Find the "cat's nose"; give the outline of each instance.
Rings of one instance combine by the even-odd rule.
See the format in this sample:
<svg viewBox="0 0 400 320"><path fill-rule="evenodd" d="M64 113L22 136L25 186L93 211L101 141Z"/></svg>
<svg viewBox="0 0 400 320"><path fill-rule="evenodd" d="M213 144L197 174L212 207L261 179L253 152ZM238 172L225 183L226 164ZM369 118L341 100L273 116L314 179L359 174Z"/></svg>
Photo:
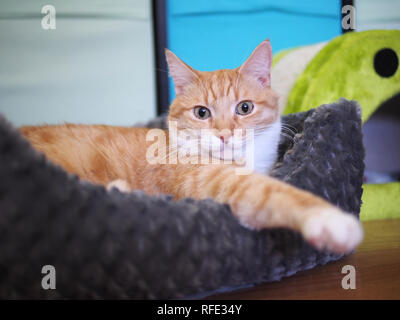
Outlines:
<svg viewBox="0 0 400 320"><path fill-rule="evenodd" d="M220 134L219 137L221 141L221 142L226 144L228 143L231 136L230 134Z"/></svg>
<svg viewBox="0 0 400 320"><path fill-rule="evenodd" d="M228 131L224 132L224 130L220 130L220 131L217 136L219 137L222 143L228 143L229 140L231 136L231 133Z"/></svg>

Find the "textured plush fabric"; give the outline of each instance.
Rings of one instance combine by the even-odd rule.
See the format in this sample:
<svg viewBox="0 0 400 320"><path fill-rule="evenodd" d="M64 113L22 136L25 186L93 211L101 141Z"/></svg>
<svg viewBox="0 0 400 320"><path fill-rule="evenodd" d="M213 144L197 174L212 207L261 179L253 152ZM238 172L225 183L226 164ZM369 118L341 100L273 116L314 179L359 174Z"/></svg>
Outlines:
<svg viewBox="0 0 400 320"><path fill-rule="evenodd" d="M247 285L278 279L342 257L325 252L318 252L305 242L299 234L287 229L274 229L258 232L242 227L231 213L227 205L219 204L210 199L199 201L189 199L174 201L168 196L154 197L138 192L123 194L116 190L108 193L103 187L81 181L48 161L34 150L5 119L0 117L0 298L151 298L182 298L192 295L215 291L225 287ZM298 133L293 140L283 139L280 149L281 153L273 175L292 184L317 194L357 216L360 206L364 150L362 145L360 112L356 103L342 100L336 104L322 106L315 110L286 117L284 121L296 128ZM53 265L56 269L56 290L43 290L41 286L43 265Z"/></svg>

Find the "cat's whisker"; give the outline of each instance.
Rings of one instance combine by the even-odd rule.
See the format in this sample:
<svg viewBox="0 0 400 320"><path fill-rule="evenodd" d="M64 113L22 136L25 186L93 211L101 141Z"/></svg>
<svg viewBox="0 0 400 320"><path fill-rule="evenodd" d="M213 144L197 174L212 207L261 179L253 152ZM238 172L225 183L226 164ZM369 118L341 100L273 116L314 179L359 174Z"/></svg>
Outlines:
<svg viewBox="0 0 400 320"><path fill-rule="evenodd" d="M283 130L282 129L281 134L287 134L285 135L292 137L290 138L294 138L295 134L293 132L289 131L289 132Z"/></svg>
<svg viewBox="0 0 400 320"><path fill-rule="evenodd" d="M296 133L298 133L293 130L287 127L283 127L282 125L281 129L283 130L287 130L285 131L292 133L294 136Z"/></svg>
<svg viewBox="0 0 400 320"><path fill-rule="evenodd" d="M170 162L172 157L174 157L175 158L178 153L184 150L191 150L194 144L197 150L200 150L200 145L201 139L197 137L191 137L191 139L187 141L184 145L179 145L176 147L171 147L171 144L169 147L166 151L164 156L157 160L161 163L168 162L168 159ZM197 152L195 155L199 154Z"/></svg>
<svg viewBox="0 0 400 320"><path fill-rule="evenodd" d="M281 123L281 127L290 129L297 132L297 128L293 126L286 123Z"/></svg>
<svg viewBox="0 0 400 320"><path fill-rule="evenodd" d="M164 163L167 159L168 161L168 157L174 156L178 151L178 148L176 148L171 145L167 145L166 148L164 155L160 158L158 158L159 156L158 154L156 157L159 163Z"/></svg>
<svg viewBox="0 0 400 320"><path fill-rule="evenodd" d="M288 138L292 143L294 140L295 139L291 136L285 133L281 132L280 135L286 138Z"/></svg>
<svg viewBox="0 0 400 320"><path fill-rule="evenodd" d="M286 124L281 124L281 126L282 130L286 130L286 131L291 133L294 137L297 133L297 129L295 127L291 126L290 127ZM290 128L291 127L293 128Z"/></svg>
<svg viewBox="0 0 400 320"><path fill-rule="evenodd" d="M297 128L287 123L281 123L282 126L289 127L293 129L295 129L293 130L297 132Z"/></svg>
<svg viewBox="0 0 400 320"><path fill-rule="evenodd" d="M168 163L168 161L171 162L171 158L176 156L175 155L179 152L175 150L171 150L173 151L167 151L164 156L165 157L163 157L159 159L158 158L158 162L161 164L164 163Z"/></svg>
<svg viewBox="0 0 400 320"><path fill-rule="evenodd" d="M255 133L256 132L264 132L264 131L269 129L274 126L272 125L274 124L269 124L271 125L266 125L261 127L257 127L253 129Z"/></svg>
<svg viewBox="0 0 400 320"><path fill-rule="evenodd" d="M285 134L293 138L294 138L295 134L296 135L293 131L287 130L282 130L281 133L284 134Z"/></svg>

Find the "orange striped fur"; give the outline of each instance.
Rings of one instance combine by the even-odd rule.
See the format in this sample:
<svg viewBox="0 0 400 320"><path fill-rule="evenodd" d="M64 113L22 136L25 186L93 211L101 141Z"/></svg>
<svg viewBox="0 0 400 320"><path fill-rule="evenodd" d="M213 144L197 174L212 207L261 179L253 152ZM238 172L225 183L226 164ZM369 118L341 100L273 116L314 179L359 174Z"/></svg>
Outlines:
<svg viewBox="0 0 400 320"><path fill-rule="evenodd" d="M248 175L239 175L235 173L236 166L224 164L151 164L146 159L146 152L153 142L146 141L146 136L150 129L138 128L65 124L65 125L21 127L21 132L37 150L41 151L52 161L71 173L76 174L81 178L97 184L120 187L126 191L139 189L153 195L170 194L176 199L191 197L198 199L210 197L221 203L228 203L241 223L255 229L275 227L287 227L298 231L312 244L318 248L325 248L339 253L353 250L362 238L362 228L356 219L318 197L260 173L252 173ZM231 130L252 128L264 132L273 124L278 123L279 117L276 94L271 90L269 74L272 56L269 41L264 41L255 50L248 60L239 68L232 70L221 70L210 72L196 71L181 61L169 50L166 54L171 74L175 82L177 97L170 106L169 120L176 121L178 128ZM240 101L251 101L255 107L250 114L243 116L234 111ZM204 106L210 109L211 117L204 120L196 118L193 109L197 106ZM276 143L270 147L272 156L277 152ZM229 139L229 134L223 139Z"/></svg>

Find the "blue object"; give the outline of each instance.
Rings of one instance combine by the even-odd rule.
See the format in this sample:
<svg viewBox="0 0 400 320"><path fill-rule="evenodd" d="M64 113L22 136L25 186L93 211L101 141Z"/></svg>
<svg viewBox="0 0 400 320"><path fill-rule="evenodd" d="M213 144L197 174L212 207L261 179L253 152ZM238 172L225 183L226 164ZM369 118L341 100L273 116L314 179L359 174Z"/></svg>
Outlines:
<svg viewBox="0 0 400 320"><path fill-rule="evenodd" d="M227 68L234 68L242 64L256 46L266 38L270 38L274 53L283 49L325 41L341 34L341 0L310 0L306 1L286 0L277 1L267 0L208 0L198 1L176 0L167 0L167 29L168 47L184 61L196 69L206 71ZM171 102L175 95L172 80L170 78L170 98Z"/></svg>

